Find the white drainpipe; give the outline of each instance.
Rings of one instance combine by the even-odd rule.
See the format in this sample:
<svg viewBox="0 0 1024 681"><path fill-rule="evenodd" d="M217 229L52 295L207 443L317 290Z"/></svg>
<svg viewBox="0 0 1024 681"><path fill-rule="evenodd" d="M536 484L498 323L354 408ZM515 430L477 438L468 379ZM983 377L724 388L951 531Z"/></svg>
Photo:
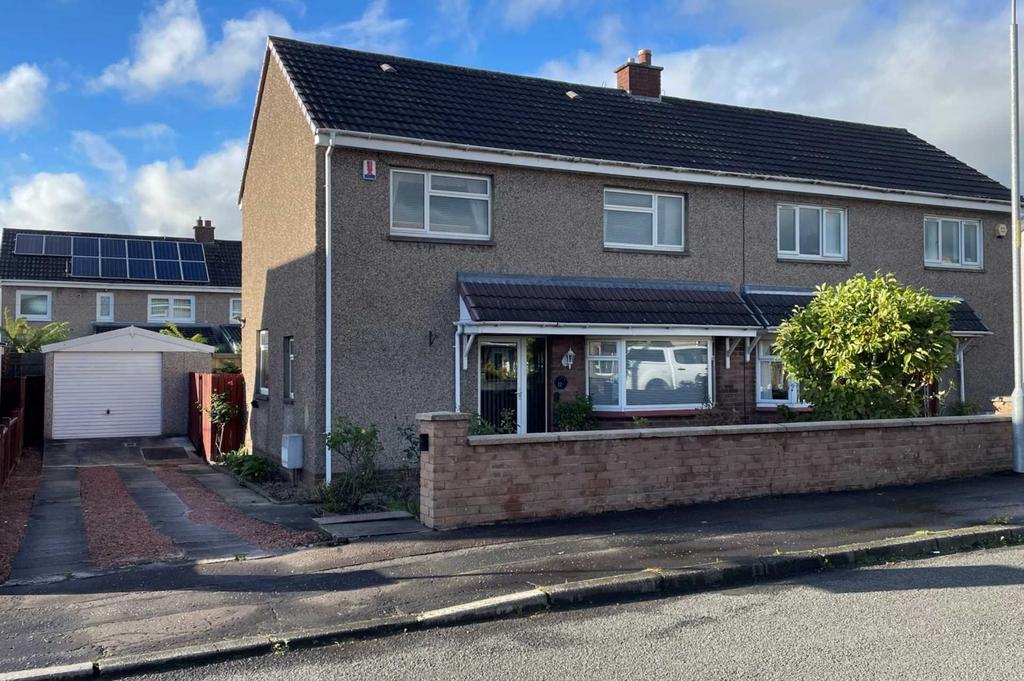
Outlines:
<svg viewBox="0 0 1024 681"><path fill-rule="evenodd" d="M328 147L325 153L325 206L324 210L325 220L325 301L324 312L325 326L324 351L325 391L324 404L325 432L329 432L332 427L332 283L332 257L331 174L332 155L335 143L335 134L331 133ZM325 480L328 485L332 480L332 453L330 448L325 445Z"/></svg>

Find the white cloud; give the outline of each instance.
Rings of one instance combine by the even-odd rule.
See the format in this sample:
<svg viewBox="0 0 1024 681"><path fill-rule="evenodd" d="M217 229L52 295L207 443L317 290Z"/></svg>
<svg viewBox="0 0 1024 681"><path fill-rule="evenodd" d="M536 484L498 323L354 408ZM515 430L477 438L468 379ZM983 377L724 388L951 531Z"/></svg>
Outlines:
<svg viewBox="0 0 1024 681"><path fill-rule="evenodd" d="M0 74L0 128L14 126L28 122L42 109L45 99L45 92L48 82L46 75L35 65L24 63L13 67L4 74Z"/></svg>
<svg viewBox="0 0 1024 681"><path fill-rule="evenodd" d="M223 23L221 41L209 42L195 0L168 0L142 19L141 32L135 37L133 55L109 66L91 83L95 89L118 89L133 97L151 95L165 88L199 84L206 87L217 100L230 100L236 96L244 79L260 67L268 34L289 34L293 31L287 21L274 12L266 10L255 11L241 19L232 19Z"/></svg>
<svg viewBox="0 0 1024 681"><path fill-rule="evenodd" d="M72 145L75 150L85 156L94 167L109 174L115 182L123 182L127 175L127 162L122 153L103 136L89 131L74 131L72 135Z"/></svg>
<svg viewBox="0 0 1024 681"><path fill-rule="evenodd" d="M894 12L878 15L876 3L845 0L823 7L817 0L766 0L758 4L733 0L708 6L700 2L689 3L680 19L693 28L695 22L734 22L744 37L675 52L654 52L654 63L663 66L663 87L669 95L789 111L905 128L1001 181L1008 177L1008 112L1006 29L1005 15L978 14L977 9L957 2L946 5L910 0ZM596 49L542 65L542 75L592 84L614 83L612 71L643 44L626 47L627 39L621 21L607 17L595 32Z"/></svg>
<svg viewBox="0 0 1024 681"><path fill-rule="evenodd" d="M238 184L244 160L245 144L241 141L230 141L216 151L200 157L191 168L178 159L155 162L141 167L136 173L132 188L137 212L140 231L182 236L190 234L190 228L197 216L212 219L218 230L218 238L240 238L240 215L237 205Z"/></svg>
<svg viewBox="0 0 1024 681"><path fill-rule="evenodd" d="M348 48L380 52L401 52L404 33L410 23L404 18L393 18L389 12L388 0L372 0L358 19L340 24L307 34L307 39L335 42Z"/></svg>
<svg viewBox="0 0 1024 681"><path fill-rule="evenodd" d="M500 4L502 8L502 19L504 24L510 28L523 29L530 25L541 16L552 14L560 10L563 5L562 0L504 0Z"/></svg>
<svg viewBox="0 0 1024 681"><path fill-rule="evenodd" d="M0 226L26 228L96 231L125 231L130 224L121 205L92 193L79 175L72 173L55 174L46 172L34 175L26 181L11 188L8 197L0 200Z"/></svg>

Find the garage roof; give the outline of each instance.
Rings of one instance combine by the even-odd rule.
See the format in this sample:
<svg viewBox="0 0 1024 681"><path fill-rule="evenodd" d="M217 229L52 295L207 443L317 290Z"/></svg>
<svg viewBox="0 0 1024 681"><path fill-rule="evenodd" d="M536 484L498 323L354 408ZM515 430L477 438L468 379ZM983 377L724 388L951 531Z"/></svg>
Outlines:
<svg viewBox="0 0 1024 681"><path fill-rule="evenodd" d="M214 353L214 347L167 335L131 326L123 328L42 346L42 353L61 352L197 352Z"/></svg>

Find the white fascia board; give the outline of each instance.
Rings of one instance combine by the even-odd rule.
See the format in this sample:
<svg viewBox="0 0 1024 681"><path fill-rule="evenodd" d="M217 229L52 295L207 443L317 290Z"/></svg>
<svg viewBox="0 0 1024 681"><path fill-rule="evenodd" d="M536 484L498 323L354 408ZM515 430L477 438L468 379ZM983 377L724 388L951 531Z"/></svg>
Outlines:
<svg viewBox="0 0 1024 681"><path fill-rule="evenodd" d="M479 335L574 335L623 337L627 336L650 337L755 337L762 327L714 327L655 325L632 325L537 322L455 322L464 334Z"/></svg>
<svg viewBox="0 0 1024 681"><path fill-rule="evenodd" d="M136 284L120 282L47 281L42 280L0 279L0 286L6 286L54 288L75 288L99 290L129 290L171 292L179 292L191 295L198 293L241 293L241 287L188 286L159 284Z"/></svg>
<svg viewBox="0 0 1024 681"><path fill-rule="evenodd" d="M212 346L132 326L128 326L102 333L84 336L61 342L46 345L41 348L42 353L61 352L192 352L213 353L216 348Z"/></svg>
<svg viewBox="0 0 1024 681"><path fill-rule="evenodd" d="M810 195L828 196L1004 213L1010 213L1010 201L992 200L884 188L865 185L853 185L810 179L799 179L762 175L751 175L583 158L474 146L339 130L319 129L314 132L314 143L319 146L333 145L357 149L390 152L455 160L632 178L640 178L710 185L736 187Z"/></svg>

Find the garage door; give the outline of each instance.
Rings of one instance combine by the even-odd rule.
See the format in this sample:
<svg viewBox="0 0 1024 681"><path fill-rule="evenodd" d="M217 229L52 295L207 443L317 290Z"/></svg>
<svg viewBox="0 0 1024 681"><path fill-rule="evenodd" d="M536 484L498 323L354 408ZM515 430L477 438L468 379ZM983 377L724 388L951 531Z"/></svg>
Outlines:
<svg viewBox="0 0 1024 681"><path fill-rule="evenodd" d="M53 387L53 438L58 439L161 435L161 411L162 377L160 353L128 352L55 352L54 356Z"/></svg>

